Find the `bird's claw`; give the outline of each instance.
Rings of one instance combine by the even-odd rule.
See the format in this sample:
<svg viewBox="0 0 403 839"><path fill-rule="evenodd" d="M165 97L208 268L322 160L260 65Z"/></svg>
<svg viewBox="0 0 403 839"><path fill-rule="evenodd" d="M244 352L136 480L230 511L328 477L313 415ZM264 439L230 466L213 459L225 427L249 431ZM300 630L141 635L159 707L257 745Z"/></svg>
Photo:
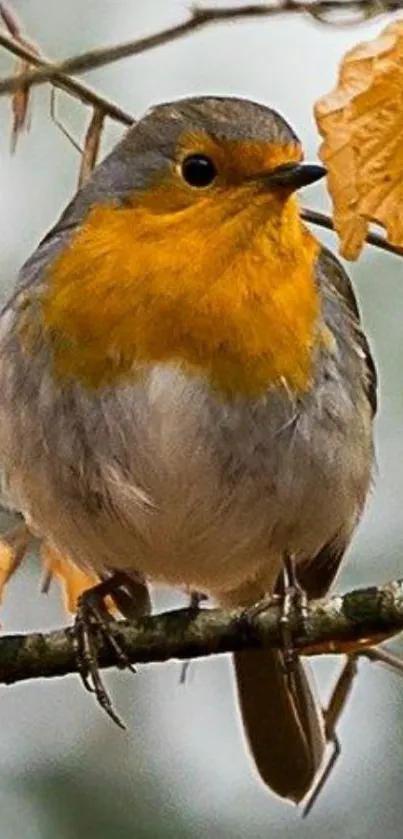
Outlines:
<svg viewBox="0 0 403 839"><path fill-rule="evenodd" d="M100 637L103 637L112 649L116 658L116 663L119 668L127 668L135 672L127 656L120 639L118 625L110 616L106 609L103 598L109 593L107 585L112 579L108 580L83 593L78 601L75 622L72 631L78 669L83 685L89 692L94 693L99 704L112 720L121 728L126 728L114 709L100 674L98 662L98 646Z"/></svg>

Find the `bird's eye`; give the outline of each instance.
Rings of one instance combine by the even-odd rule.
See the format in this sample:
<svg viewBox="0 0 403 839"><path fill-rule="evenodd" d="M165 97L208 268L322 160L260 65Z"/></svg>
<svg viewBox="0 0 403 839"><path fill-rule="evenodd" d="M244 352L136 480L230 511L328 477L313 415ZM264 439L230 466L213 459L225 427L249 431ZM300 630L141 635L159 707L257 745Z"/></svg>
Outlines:
<svg viewBox="0 0 403 839"><path fill-rule="evenodd" d="M214 180L217 174L216 166L209 157L201 154L193 154L184 159L181 166L182 174L185 181L192 187L203 188L209 186Z"/></svg>

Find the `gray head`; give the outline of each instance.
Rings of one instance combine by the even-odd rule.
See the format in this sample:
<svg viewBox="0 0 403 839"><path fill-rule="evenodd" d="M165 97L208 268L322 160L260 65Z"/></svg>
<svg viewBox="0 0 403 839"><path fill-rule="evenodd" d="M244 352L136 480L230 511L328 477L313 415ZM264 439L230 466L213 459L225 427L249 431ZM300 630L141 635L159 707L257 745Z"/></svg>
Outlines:
<svg viewBox="0 0 403 839"><path fill-rule="evenodd" d="M152 180L168 172L183 153L204 154L216 144L223 152L242 143L247 143L246 168L256 165L262 168L264 156L268 160L272 150L273 164L272 168L291 159L299 161L302 154L298 138L286 121L275 111L261 104L238 98L201 96L188 98L152 107L125 135L95 171L91 180L76 198L74 204L74 222L80 221L81 210L90 204L114 200L123 204L134 191L146 188Z"/></svg>
<svg viewBox="0 0 403 839"><path fill-rule="evenodd" d="M195 202L206 188L224 187L255 180L266 183L269 188L283 188L289 193L322 177L325 171L322 167L299 164L303 156L302 148L297 136L285 120L275 110L242 98L201 96L187 98L153 107L131 128L94 172L89 182L77 194L43 242L42 246L57 233L67 233L81 223L93 205L103 203L121 206L142 198L149 185L171 178L172 184L182 190L179 207L188 188L188 200Z"/></svg>
<svg viewBox="0 0 403 839"><path fill-rule="evenodd" d="M183 99L152 107L146 114L127 134L121 145L133 150L134 143L137 151L144 151L157 146L168 157L172 158L181 135L191 135L204 134L214 140L221 141L238 141L262 143L299 144L298 138L286 121L275 111L265 106L248 100L231 97L213 97L201 96Z"/></svg>

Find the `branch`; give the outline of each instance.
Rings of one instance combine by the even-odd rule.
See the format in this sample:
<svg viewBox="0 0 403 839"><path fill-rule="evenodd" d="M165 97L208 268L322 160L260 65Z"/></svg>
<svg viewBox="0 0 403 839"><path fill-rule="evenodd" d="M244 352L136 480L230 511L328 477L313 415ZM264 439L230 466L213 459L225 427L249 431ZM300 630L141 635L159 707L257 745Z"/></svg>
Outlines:
<svg viewBox="0 0 403 839"><path fill-rule="evenodd" d="M264 646L274 648L282 646L279 625L281 606L277 597L262 611L203 609L199 610L183 609L141 619L135 622L114 623L131 663L162 662L171 659L186 659ZM302 629L300 617L294 616L289 619L294 646L304 654L317 655L328 653L365 652L365 646L403 630L403 579L377 588L373 587L354 591L310 604L306 620ZM11 635L0 638L0 682L8 684L27 679L59 676L77 672L72 630L68 628L43 634ZM100 668L111 667L117 663L113 651L100 637L97 644Z"/></svg>
<svg viewBox="0 0 403 839"><path fill-rule="evenodd" d="M307 208L302 208L301 213L301 217L306 221L329 230L336 232L333 220L326 214ZM365 238L365 242L374 246L380 249L398 256L403 256L403 247L389 243L382 235L369 232Z"/></svg>
<svg viewBox="0 0 403 839"><path fill-rule="evenodd" d="M4 2L0 2L0 13L9 29L10 34L0 32L0 45L21 59L37 66L39 70L18 74L0 81L0 95L11 91L28 90L27 85L38 84L46 81L78 98L86 104L93 106L94 112L87 134L90 140L88 149L85 144L79 179L79 186L89 177L96 161L103 120L106 115L127 126L134 124L134 118L114 103L104 98L91 88L71 78L67 73L81 72L108 64L128 56L137 54L177 39L204 26L225 21L234 21L250 17L265 17L286 13L306 13L323 23L327 21L327 14L339 10L360 11L365 18L388 11L394 11L403 6L403 0L316 0L308 4L294 0L276 0L268 6L249 4L239 8L230 7L225 9L195 8L187 21L145 38L112 47L93 50L59 64L52 64L23 37L17 21ZM334 230L333 220L327 215L304 207L301 215L306 221L329 230ZM390 244L383 236L369 232L365 242L385 251L402 256L403 248Z"/></svg>
<svg viewBox="0 0 403 839"><path fill-rule="evenodd" d="M67 92L86 104L93 106L106 115L115 120L127 126L133 125L134 121L133 116L111 101L101 96L91 88L83 83L75 80L62 73L52 74L51 81L54 86ZM43 57L7 33L0 31L0 45L14 55L29 62L44 70L55 66ZM14 90L22 89L25 85L24 78L28 73L11 77L17 82ZM0 85L4 83L0 81Z"/></svg>
<svg viewBox="0 0 403 839"><path fill-rule="evenodd" d="M66 87L66 74L79 74L108 65L130 56L134 56L175 41L208 26L248 19L265 18L286 14L307 14L322 23L332 23L332 13L351 11L357 15L353 22L360 22L381 14L399 9L403 6L402 0L311 0L307 2L296 0L273 0L269 5L253 4L223 8L212 8L195 7L187 20L146 37L109 47L94 49L59 63L51 64L42 60L32 60L40 68L15 76L11 76L0 81L0 95L12 93L24 86L31 86L51 82L56 85ZM81 87L81 95L84 100L103 107L100 101L95 102L93 98L96 94L91 92L91 100L88 100L88 90ZM0 44L10 49L8 36L0 35ZM69 90L74 91L69 80ZM77 82L74 90L78 96Z"/></svg>

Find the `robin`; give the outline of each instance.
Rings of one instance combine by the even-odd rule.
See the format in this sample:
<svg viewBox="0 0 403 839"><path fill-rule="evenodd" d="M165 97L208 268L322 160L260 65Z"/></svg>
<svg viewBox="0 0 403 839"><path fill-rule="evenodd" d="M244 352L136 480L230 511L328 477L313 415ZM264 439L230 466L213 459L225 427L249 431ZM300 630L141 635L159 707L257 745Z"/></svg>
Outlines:
<svg viewBox="0 0 403 839"><path fill-rule="evenodd" d="M277 591L285 568L294 569L295 583L312 599L328 592L364 507L373 471L373 418L376 407L376 374L350 282L340 263L302 223L296 191L326 174L322 166L304 163L301 143L287 122L271 108L238 98L196 97L153 107L124 137L75 197L23 267L17 285L0 318L0 456L9 495L37 534L78 566L94 571L124 598L131 592L134 613L148 610L147 581L160 582L209 596L224 606L250 606ZM323 756L325 744L321 715L306 668L297 660L291 685L283 669L283 651L262 650L234 653L239 700L246 734L262 780L279 795L297 803L311 788Z"/></svg>

